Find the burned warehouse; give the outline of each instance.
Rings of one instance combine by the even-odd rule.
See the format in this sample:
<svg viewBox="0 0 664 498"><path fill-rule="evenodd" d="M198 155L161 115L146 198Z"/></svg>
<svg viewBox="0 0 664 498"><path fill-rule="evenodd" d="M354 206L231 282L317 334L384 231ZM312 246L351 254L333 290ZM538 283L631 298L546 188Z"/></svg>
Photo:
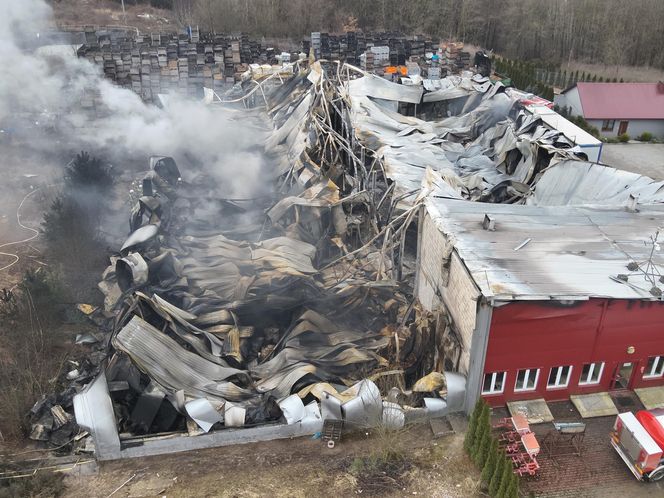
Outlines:
<svg viewBox="0 0 664 498"><path fill-rule="evenodd" d="M93 437L79 443L102 460L317 433L335 427L403 426L406 422L470 410L481 396L494 406L530 399L556 400L624 388L639 390L664 385L664 352L660 231L664 184L597 164L596 144L570 122L550 111L523 103L519 93L476 73L393 82L346 63L311 62L303 59L272 75L249 72L231 96L206 89L206 105L250 124L263 136L271 193L257 199L223 199L216 195L214 180L169 157L153 156L148 173L134 179L128 237L117 249L99 285L105 297L104 307L87 315L106 331L96 356L74 380L70 391L76 423ZM48 439L48 415L54 403L45 400L33 409L33 431Z"/></svg>

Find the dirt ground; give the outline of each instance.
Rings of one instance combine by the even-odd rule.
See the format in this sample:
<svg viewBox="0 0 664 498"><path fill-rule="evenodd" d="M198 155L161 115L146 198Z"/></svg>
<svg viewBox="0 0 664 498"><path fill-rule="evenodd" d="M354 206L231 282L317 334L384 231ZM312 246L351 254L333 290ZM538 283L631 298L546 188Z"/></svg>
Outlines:
<svg viewBox="0 0 664 498"><path fill-rule="evenodd" d="M131 5L125 1L126 19L123 15L121 4L117 1L107 0L61 0L53 5L56 24L62 28L73 28L87 25L108 26L126 25L137 29L142 32L161 31L175 31L179 29L171 11L167 10L154 8L149 5Z"/></svg>
<svg viewBox="0 0 664 498"><path fill-rule="evenodd" d="M36 235L30 228L39 229L44 209L62 178L62 172L67 160L48 150L42 150L38 147L29 147L20 140L10 140L0 137L0 151L2 155L0 166L3 176L0 185L0 252L5 253L0 255L0 273L0 289L11 286L18 282L26 270L49 265L40 236L27 242L17 243ZM27 229L19 225L17 215L19 207L24 199L20 212L20 221ZM18 256L19 260L12 264L16 260L12 255Z"/></svg>
<svg viewBox="0 0 664 498"><path fill-rule="evenodd" d="M616 66L601 64L592 64L574 61L569 64L564 65L563 69L569 72L578 70L580 74L584 72L587 74L595 75L610 79L617 78L617 80L623 79L627 82L656 82L664 79L664 70L648 67L621 66Z"/></svg>
<svg viewBox="0 0 664 498"><path fill-rule="evenodd" d="M333 449L329 449L319 440L299 438L204 450L101 464L96 476L66 478L67 490L65 496L81 498L107 496L133 476L136 476L112 496L119 497L148 497L157 496L180 497L307 497L311 496L332 497L355 495L386 496L469 497L480 496L477 487L479 473L463 452L463 435L459 433L434 439L428 424L419 424L386 443L399 445L411 466L391 476L368 480L362 474L351 471L355 457L367 457L387 442L379 436L358 433L345 438Z"/></svg>

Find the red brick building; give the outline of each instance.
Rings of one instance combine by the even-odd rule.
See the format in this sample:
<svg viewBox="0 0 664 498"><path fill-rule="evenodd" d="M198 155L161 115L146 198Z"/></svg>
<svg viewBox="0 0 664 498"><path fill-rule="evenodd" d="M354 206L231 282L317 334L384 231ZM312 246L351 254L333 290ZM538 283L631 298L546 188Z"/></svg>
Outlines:
<svg viewBox="0 0 664 498"><path fill-rule="evenodd" d="M480 395L495 407L511 401L541 398L551 401L565 399L571 395L664 385L664 278L664 258L653 241L664 218L662 201L627 206L636 175L578 162L569 166L561 164L552 169L556 181L540 180L536 196L529 205L492 204L440 198L430 198L420 217L416 295L426 310L445 313L451 323L449 333L460 346L446 361L467 376L467 410ZM651 194L664 197L664 184L650 181ZM594 198L595 205L570 205L570 200ZM554 191L571 185L578 189L572 192ZM600 177L593 178L595 168L601 168ZM576 182L574 173L582 177Z"/></svg>

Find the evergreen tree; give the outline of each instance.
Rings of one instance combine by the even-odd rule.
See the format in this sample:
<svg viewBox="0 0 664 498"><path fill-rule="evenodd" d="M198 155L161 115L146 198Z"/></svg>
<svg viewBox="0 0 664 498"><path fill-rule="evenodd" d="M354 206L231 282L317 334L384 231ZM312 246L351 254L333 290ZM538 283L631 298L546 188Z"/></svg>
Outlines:
<svg viewBox="0 0 664 498"><path fill-rule="evenodd" d="M474 443L477 430L478 420L481 414L483 401L480 397L477 402L471 414L467 430L464 441L464 448L469 455Z"/></svg>
<svg viewBox="0 0 664 498"><path fill-rule="evenodd" d="M484 466L489 458L490 454L490 450L492 442L492 437L490 433L490 429L487 429L482 439L477 457L477 465L479 469L483 469Z"/></svg>
<svg viewBox="0 0 664 498"><path fill-rule="evenodd" d="M519 476L513 473L511 479L504 498L519 498L518 490Z"/></svg>
<svg viewBox="0 0 664 498"><path fill-rule="evenodd" d="M488 487L490 483L491 478L494 472L498 459L501 455L498 451L498 441L494 436L489 439L491 440L489 448L487 457L485 461L481 476L481 481Z"/></svg>
<svg viewBox="0 0 664 498"><path fill-rule="evenodd" d="M586 81L586 74L584 71L582 74L581 81L584 82Z"/></svg>
<svg viewBox="0 0 664 498"><path fill-rule="evenodd" d="M488 486L488 494L493 497L496 496L500 486L501 480L503 473L503 468L506 467L507 463L505 456L501 449L498 450L497 461L491 479Z"/></svg>
<svg viewBox="0 0 664 498"><path fill-rule="evenodd" d="M471 456L477 465L481 467L479 463L481 449L483 442L490 437L490 410L488 404L483 402L481 405L477 421L476 430L471 451Z"/></svg>
<svg viewBox="0 0 664 498"><path fill-rule="evenodd" d="M604 79L601 75L598 81L599 82L603 82L604 80Z"/></svg>
<svg viewBox="0 0 664 498"><path fill-rule="evenodd" d="M592 82L597 82L597 75L593 75Z"/></svg>
<svg viewBox="0 0 664 498"><path fill-rule="evenodd" d="M503 471L500 480L500 484L497 492L495 496L497 498L505 498L508 488L512 479L513 471L513 466L511 461L506 458L505 457L504 462Z"/></svg>
<svg viewBox="0 0 664 498"><path fill-rule="evenodd" d="M65 183L68 188L74 190L84 190L89 191L95 194L105 194L109 192L113 185L114 179L108 166L103 164L101 160L82 150L65 170Z"/></svg>
<svg viewBox="0 0 664 498"><path fill-rule="evenodd" d="M620 78L620 83L624 83L624 79L622 78Z"/></svg>
<svg viewBox="0 0 664 498"><path fill-rule="evenodd" d="M574 83L576 83L579 79L579 71L577 71L579 70L575 71L574 76Z"/></svg>
<svg viewBox="0 0 664 498"><path fill-rule="evenodd" d="M471 450L471 457L477 466L481 469L482 453L483 445L486 452L486 442L490 436L489 430L487 426L483 423L483 418L481 415L479 420L476 434L473 446Z"/></svg>

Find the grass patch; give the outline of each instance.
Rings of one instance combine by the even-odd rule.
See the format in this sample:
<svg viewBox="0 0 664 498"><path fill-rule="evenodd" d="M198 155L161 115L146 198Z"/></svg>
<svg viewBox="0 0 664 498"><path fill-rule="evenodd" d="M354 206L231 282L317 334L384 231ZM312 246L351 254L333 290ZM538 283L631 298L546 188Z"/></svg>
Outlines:
<svg viewBox="0 0 664 498"><path fill-rule="evenodd" d="M58 497L62 496L65 490L65 486L62 474L50 472L38 472L34 476L0 481L0 498L43 498Z"/></svg>
<svg viewBox="0 0 664 498"><path fill-rule="evenodd" d="M26 416L29 410L38 398L53 391L56 387L55 381L62 370L66 357L62 345L62 339L54 332L62 323L61 311L62 291L53 275L43 270L27 272L15 290L5 292L0 303L0 387L0 431L5 439L18 440L28 430Z"/></svg>

